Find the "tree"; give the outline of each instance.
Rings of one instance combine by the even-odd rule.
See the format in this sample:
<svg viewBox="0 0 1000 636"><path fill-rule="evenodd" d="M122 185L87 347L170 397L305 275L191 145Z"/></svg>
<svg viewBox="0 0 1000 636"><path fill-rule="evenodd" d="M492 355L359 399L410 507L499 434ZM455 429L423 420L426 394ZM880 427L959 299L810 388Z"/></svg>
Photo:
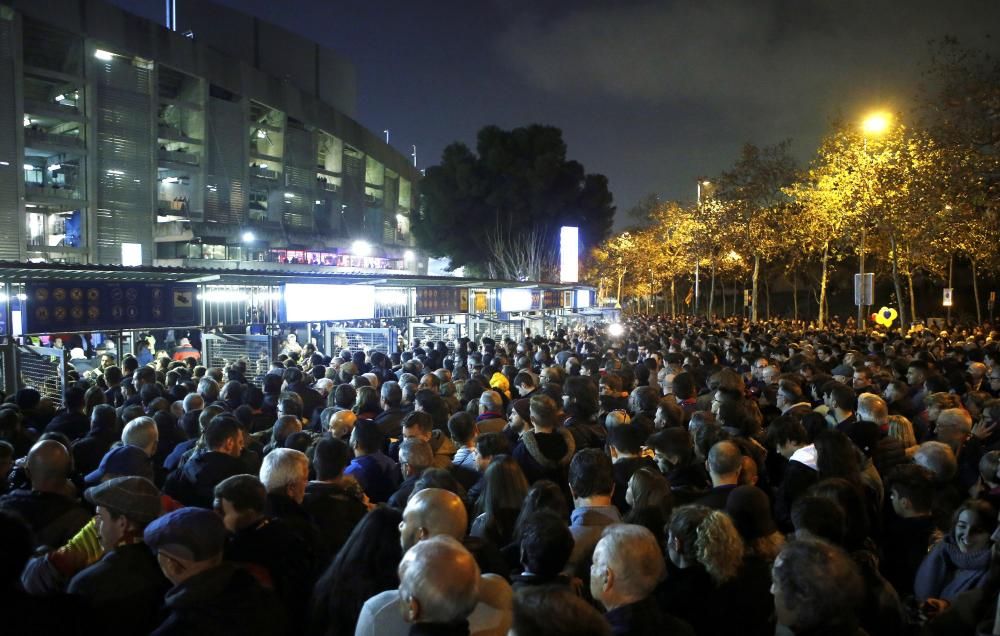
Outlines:
<svg viewBox="0 0 1000 636"><path fill-rule="evenodd" d="M566 147L559 129L547 126L533 125L508 131L490 125L479 131L475 153L462 143L451 144L444 150L440 164L428 168L421 184L421 204L413 233L420 247L435 257L449 257L452 267L466 266L484 275L531 280L550 280L557 274L559 226L578 226L584 252L599 244L610 232L615 210L605 176L597 174L587 174L581 164L566 158Z"/></svg>
<svg viewBox="0 0 1000 636"><path fill-rule="evenodd" d="M944 158L941 173L943 177L937 183L947 204L949 222L947 230L955 251L966 256L970 261L977 316L980 323L982 319L977 277L981 269L1000 271L1000 260L993 237L1000 235L1000 127L997 123L1000 112L1000 59L978 50L963 46L954 37L932 43L924 74L926 81L918 98L917 118L939 147Z"/></svg>
<svg viewBox="0 0 1000 636"><path fill-rule="evenodd" d="M751 255L754 263L752 282L752 302L751 321L758 320L759 297L759 279L761 262L781 241L779 228L780 215L787 210L788 200L783 190L794 181L796 168L794 160L789 153L790 141L786 140L778 144L761 148L749 143L744 145L741 155L732 168L712 182L719 183L714 195L724 203L723 210L727 211L721 226L731 228L739 235L741 247Z"/></svg>

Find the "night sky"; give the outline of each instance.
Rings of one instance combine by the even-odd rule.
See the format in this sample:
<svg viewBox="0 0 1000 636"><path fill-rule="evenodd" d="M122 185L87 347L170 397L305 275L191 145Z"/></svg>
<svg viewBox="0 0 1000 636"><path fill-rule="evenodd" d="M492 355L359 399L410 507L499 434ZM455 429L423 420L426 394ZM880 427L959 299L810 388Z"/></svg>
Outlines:
<svg viewBox="0 0 1000 636"><path fill-rule="evenodd" d="M693 200L697 175L713 175L731 165L744 141L767 145L791 137L796 155L806 163L833 117L856 118L875 107L904 111L910 106L930 40L953 34L963 42L1000 54L1000 3L995 0L707 0L676 2L484 0L410 2L377 0L218 0L330 47L354 63L358 72L358 120L375 133L389 127L391 144L408 156L416 143L420 168L436 163L445 145L458 140L474 145L476 131L489 123L509 128L538 122L562 128L570 157L583 163L588 171L606 174L619 211L616 228L629 223L624 213L647 192L669 199ZM115 4L163 22L162 0L112 0Z"/></svg>

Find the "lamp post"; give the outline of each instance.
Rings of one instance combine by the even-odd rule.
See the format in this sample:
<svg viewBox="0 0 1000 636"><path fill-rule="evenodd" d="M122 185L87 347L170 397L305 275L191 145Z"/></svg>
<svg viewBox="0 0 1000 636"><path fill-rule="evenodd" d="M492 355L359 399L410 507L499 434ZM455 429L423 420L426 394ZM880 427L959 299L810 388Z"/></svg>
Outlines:
<svg viewBox="0 0 1000 636"><path fill-rule="evenodd" d="M694 310L693 315L698 315L699 299L700 267L700 258L696 257L694 289ZM699 178L697 180L697 207L700 211L702 203L702 187L711 185L710 181Z"/></svg>
<svg viewBox="0 0 1000 636"><path fill-rule="evenodd" d="M891 123L891 116L884 112L878 112L868 115L862 122L863 155L866 162L865 176L866 182L869 176L868 169L867 141L869 136L877 136L883 134L888 130ZM865 304L865 253L866 231L866 218L862 218L861 229L861 242L859 256L859 277L857 323L857 329L861 330L864 324Z"/></svg>

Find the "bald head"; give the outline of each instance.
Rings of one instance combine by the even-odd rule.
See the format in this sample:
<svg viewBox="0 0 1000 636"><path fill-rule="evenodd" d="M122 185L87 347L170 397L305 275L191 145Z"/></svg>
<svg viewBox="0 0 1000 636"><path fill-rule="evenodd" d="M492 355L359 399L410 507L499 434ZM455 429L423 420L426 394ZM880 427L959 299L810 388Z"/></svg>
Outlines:
<svg viewBox="0 0 1000 636"><path fill-rule="evenodd" d="M334 437L343 438L349 435L353 430L357 420L357 416L353 411L347 410L341 410L332 415L330 421L330 429L331 433Z"/></svg>
<svg viewBox="0 0 1000 636"><path fill-rule="evenodd" d="M468 521L468 515L464 504L458 496L447 490L436 488L427 488L414 493L408 501L403 516L401 527L401 543L404 553L418 542L434 536L445 535L460 540L466 536Z"/></svg>
<svg viewBox="0 0 1000 636"><path fill-rule="evenodd" d="M707 458L708 468L714 482L718 478L724 478L731 477L735 480L738 476L742 465L742 455L737 445L729 441L721 441L712 446ZM714 485L722 485L720 482Z"/></svg>
<svg viewBox="0 0 1000 636"><path fill-rule="evenodd" d="M478 602L480 571L474 558L457 540L449 536L436 536L420 542L406 553L399 566L400 587L399 591L407 622L413 623L450 623L464 619L472 612Z"/></svg>
<svg viewBox="0 0 1000 636"><path fill-rule="evenodd" d="M58 442L53 440L45 440L34 445L28 453L26 467L31 483L32 489L43 492L60 491L64 488L70 465L70 455L66 448Z"/></svg>

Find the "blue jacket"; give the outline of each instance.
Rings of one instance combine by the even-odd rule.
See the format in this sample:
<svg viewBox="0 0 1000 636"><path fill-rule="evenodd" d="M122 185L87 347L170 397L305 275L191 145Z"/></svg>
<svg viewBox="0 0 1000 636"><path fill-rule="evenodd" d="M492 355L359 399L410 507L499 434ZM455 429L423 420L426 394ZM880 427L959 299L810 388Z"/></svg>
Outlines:
<svg viewBox="0 0 1000 636"><path fill-rule="evenodd" d="M963 592L980 587L985 583L989 573L991 558L991 549L987 548L974 553L962 553L952 535L948 535L931 550L921 564L916 576L914 584L915 596L921 601L931 598L938 598L950 601Z"/></svg>
<svg viewBox="0 0 1000 636"><path fill-rule="evenodd" d="M377 453L354 458L344 472L347 475L353 476L358 482L373 503L381 503L386 502L396 489L400 481L398 467L391 459L382 453Z"/></svg>

